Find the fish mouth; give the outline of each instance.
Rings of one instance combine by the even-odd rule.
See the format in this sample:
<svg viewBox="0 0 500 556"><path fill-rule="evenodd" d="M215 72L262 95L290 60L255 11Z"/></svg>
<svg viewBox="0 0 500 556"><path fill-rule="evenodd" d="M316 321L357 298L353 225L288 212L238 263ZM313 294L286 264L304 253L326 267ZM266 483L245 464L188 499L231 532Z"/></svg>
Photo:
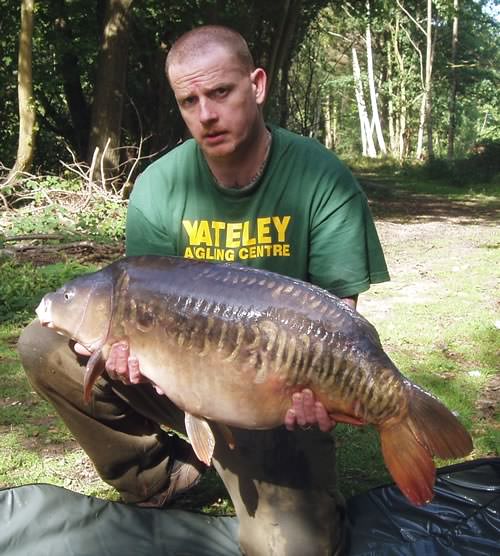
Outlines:
<svg viewBox="0 0 500 556"><path fill-rule="evenodd" d="M50 308L51 304L50 300L43 298L38 306L35 311L41 325L48 328L54 328L54 324L50 316Z"/></svg>

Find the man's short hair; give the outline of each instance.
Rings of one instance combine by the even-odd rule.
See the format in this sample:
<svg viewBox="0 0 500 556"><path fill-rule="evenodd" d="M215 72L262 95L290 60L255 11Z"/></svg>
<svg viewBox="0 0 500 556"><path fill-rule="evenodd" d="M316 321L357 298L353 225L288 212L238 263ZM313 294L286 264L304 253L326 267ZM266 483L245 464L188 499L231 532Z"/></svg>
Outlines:
<svg viewBox="0 0 500 556"><path fill-rule="evenodd" d="M228 27L219 25L205 25L193 29L180 36L174 43L167 55L165 67L167 78L169 78L169 67L199 54L201 52L205 51L211 47L222 47L233 53L241 63L243 69L250 72L255 69L255 65L247 43L241 34L234 30Z"/></svg>

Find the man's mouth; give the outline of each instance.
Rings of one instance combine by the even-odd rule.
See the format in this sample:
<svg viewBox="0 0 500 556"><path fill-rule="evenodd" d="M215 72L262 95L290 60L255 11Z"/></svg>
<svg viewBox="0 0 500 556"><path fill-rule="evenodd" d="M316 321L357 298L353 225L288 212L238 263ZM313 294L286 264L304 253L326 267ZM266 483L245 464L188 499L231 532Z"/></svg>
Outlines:
<svg viewBox="0 0 500 556"><path fill-rule="evenodd" d="M206 133L204 137L207 142L211 143L215 143L220 141L224 138L225 134L225 132L221 131L216 131L212 132Z"/></svg>

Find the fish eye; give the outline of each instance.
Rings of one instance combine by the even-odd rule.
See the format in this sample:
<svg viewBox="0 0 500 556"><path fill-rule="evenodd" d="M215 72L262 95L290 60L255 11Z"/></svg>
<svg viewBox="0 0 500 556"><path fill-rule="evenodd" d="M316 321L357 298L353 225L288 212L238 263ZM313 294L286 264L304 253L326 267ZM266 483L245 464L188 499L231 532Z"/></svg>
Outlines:
<svg viewBox="0 0 500 556"><path fill-rule="evenodd" d="M64 293L64 297L65 301L70 301L74 296L74 291L72 290L66 290Z"/></svg>

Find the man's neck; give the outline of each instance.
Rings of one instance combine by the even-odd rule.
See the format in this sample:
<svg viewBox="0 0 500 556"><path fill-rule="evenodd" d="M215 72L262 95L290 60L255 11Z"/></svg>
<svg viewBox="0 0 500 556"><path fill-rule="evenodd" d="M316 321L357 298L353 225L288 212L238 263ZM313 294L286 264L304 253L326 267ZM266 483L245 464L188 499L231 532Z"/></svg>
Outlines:
<svg viewBox="0 0 500 556"><path fill-rule="evenodd" d="M238 189L242 189L250 186L258 180L262 174L269 154L271 139L271 133L263 125L257 136L239 157L238 155L230 158L207 159L208 165L216 181L221 187Z"/></svg>

